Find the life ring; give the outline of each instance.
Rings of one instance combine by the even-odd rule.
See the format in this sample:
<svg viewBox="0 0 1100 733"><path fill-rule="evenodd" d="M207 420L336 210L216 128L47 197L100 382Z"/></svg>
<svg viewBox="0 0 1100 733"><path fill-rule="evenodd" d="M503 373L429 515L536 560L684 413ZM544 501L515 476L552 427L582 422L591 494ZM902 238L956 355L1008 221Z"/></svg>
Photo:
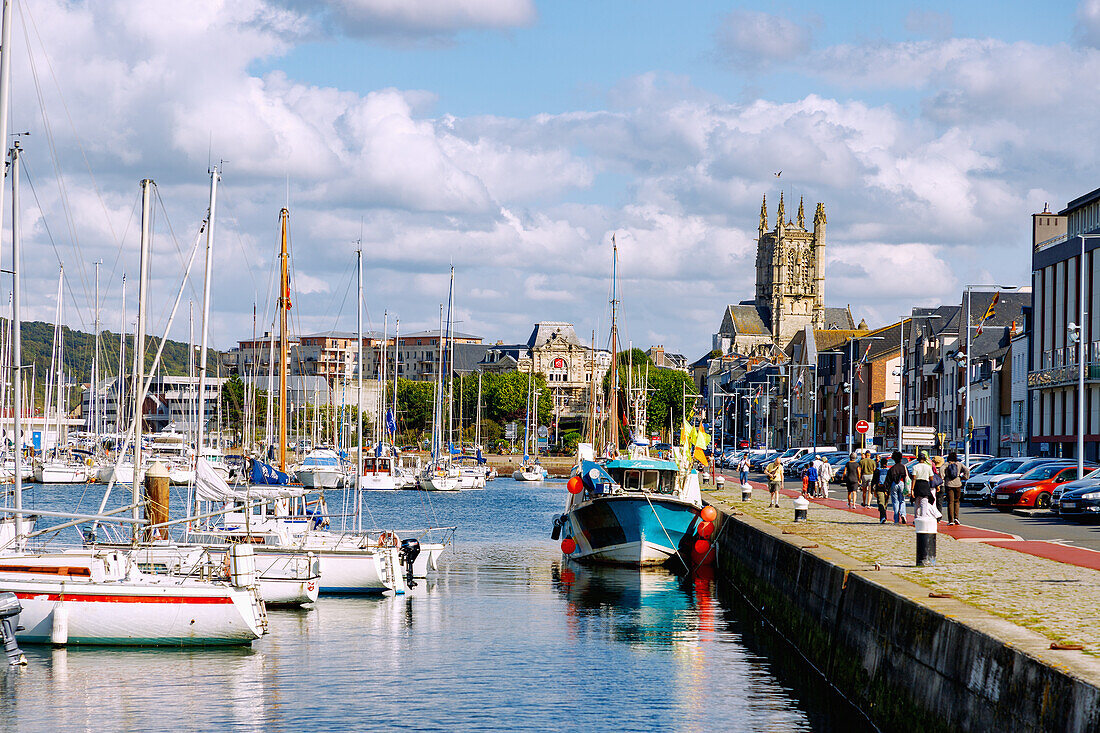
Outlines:
<svg viewBox="0 0 1100 733"><path fill-rule="evenodd" d="M378 543L379 547L398 547L398 539L395 533L389 532L382 532L379 536Z"/></svg>

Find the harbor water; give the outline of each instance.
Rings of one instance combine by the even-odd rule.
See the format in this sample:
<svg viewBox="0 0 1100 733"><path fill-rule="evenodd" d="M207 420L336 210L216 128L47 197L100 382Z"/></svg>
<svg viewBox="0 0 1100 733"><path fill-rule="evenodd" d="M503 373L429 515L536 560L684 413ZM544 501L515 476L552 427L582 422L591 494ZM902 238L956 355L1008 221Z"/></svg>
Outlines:
<svg viewBox="0 0 1100 733"><path fill-rule="evenodd" d="M247 648L205 650L25 647L30 666L0 672L0 729L64 731L253 730L275 731L387 729L433 731L549 730L662 731L861 731L867 723L733 592L703 580L683 580L667 572L584 568L564 561L548 530L564 502L564 483L523 484L499 478L482 491L447 494L395 492L367 494L364 527L392 528L457 525L456 545L442 557L439 572L405 596L379 598L323 597L312 610L269 610L270 633ZM102 486L28 486L25 503L41 509L95 510L102 495ZM341 492L330 492L329 507L341 506ZM60 536L71 545L79 539L73 529Z"/></svg>

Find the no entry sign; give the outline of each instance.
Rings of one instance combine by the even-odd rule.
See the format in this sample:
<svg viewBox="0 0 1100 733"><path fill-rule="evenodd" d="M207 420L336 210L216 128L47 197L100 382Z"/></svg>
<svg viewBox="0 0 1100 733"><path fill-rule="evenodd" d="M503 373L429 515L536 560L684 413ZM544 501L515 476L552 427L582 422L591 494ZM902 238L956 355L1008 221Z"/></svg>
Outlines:
<svg viewBox="0 0 1100 733"><path fill-rule="evenodd" d="M866 434L870 428L869 423L865 420L859 420L855 425L855 429L857 433L862 434Z"/></svg>

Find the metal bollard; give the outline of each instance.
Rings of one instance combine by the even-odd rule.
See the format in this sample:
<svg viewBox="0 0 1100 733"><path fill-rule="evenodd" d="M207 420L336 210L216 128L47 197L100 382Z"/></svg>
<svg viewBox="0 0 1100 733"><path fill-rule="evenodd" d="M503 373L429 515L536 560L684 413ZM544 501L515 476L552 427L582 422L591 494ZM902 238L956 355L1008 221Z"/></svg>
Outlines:
<svg viewBox="0 0 1100 733"><path fill-rule="evenodd" d="M805 497L801 495L794 500L795 515L794 522L807 521L808 517L808 512L809 502Z"/></svg>
<svg viewBox="0 0 1100 733"><path fill-rule="evenodd" d="M913 523L916 530L916 563L918 567L935 566L936 556L937 522L934 517L920 517L914 519Z"/></svg>
<svg viewBox="0 0 1100 733"><path fill-rule="evenodd" d="M720 492L724 490L725 476L718 474L715 479L716 491Z"/></svg>
<svg viewBox="0 0 1100 733"><path fill-rule="evenodd" d="M752 495L752 487L748 482L742 484L741 491L742 501L747 502L751 501Z"/></svg>

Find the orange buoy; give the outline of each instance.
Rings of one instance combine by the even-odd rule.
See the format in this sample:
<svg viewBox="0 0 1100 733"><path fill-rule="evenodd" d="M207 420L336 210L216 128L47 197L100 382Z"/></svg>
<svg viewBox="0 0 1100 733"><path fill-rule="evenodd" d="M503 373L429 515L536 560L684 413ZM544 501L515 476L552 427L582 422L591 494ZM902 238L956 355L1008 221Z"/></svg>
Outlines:
<svg viewBox="0 0 1100 733"><path fill-rule="evenodd" d="M714 532L714 524L711 522L701 522L697 527L697 534L701 537L708 540L710 539Z"/></svg>
<svg viewBox="0 0 1100 733"><path fill-rule="evenodd" d="M583 490L583 480L578 476L572 476L567 483L567 489L572 494L580 494Z"/></svg>
<svg viewBox="0 0 1100 733"><path fill-rule="evenodd" d="M564 554L568 555L573 553L576 549L576 542L571 538L565 538L561 543L561 549Z"/></svg>
<svg viewBox="0 0 1100 733"><path fill-rule="evenodd" d="M700 512L700 518L705 522L713 522L717 517L717 510L713 506L707 505L709 506L704 506Z"/></svg>
<svg viewBox="0 0 1100 733"><path fill-rule="evenodd" d="M710 550L710 541L700 538L693 543L693 552L700 556L704 555Z"/></svg>

